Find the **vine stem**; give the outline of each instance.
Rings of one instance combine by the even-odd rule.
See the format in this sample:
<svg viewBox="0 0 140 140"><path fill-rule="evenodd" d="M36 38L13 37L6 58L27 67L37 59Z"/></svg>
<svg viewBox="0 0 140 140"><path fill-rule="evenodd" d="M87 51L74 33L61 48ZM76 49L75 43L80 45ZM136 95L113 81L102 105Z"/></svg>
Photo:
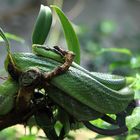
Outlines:
<svg viewBox="0 0 140 140"><path fill-rule="evenodd" d="M127 132L128 130L129 129L125 126L118 128L110 130L112 129L103 129L93 125L91 123L87 122L83 122L86 127L91 130L99 134L109 136L114 136L123 134Z"/></svg>

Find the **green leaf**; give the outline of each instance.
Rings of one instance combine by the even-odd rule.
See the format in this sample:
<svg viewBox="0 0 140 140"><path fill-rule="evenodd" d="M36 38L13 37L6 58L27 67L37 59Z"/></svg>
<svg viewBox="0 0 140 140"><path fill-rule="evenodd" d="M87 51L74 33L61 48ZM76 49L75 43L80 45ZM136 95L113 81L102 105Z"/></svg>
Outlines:
<svg viewBox="0 0 140 140"><path fill-rule="evenodd" d="M16 35L9 33L6 32L5 35L8 39L14 40L21 43L24 43L24 39Z"/></svg>
<svg viewBox="0 0 140 140"><path fill-rule="evenodd" d="M115 29L115 23L112 21L106 20L102 22L101 23L100 28L101 32L107 34L112 33Z"/></svg>
<svg viewBox="0 0 140 140"><path fill-rule="evenodd" d="M34 135L29 135L27 136L23 136L19 139L22 140L36 140L36 136Z"/></svg>
<svg viewBox="0 0 140 140"><path fill-rule="evenodd" d="M0 35L0 42L4 42L4 41Z"/></svg>
<svg viewBox="0 0 140 140"><path fill-rule="evenodd" d="M134 99L140 99L140 85L139 85L138 89L135 89L135 95L134 95ZM135 88L135 87L134 88ZM137 88L137 87L136 87Z"/></svg>
<svg viewBox="0 0 140 140"><path fill-rule="evenodd" d="M140 107L136 107L133 111L131 115L127 117L126 118L126 124L129 130L133 129L135 127L140 124Z"/></svg>
<svg viewBox="0 0 140 140"><path fill-rule="evenodd" d="M132 57L131 62L130 63L132 68L140 68L140 56L136 56L138 57Z"/></svg>
<svg viewBox="0 0 140 140"><path fill-rule="evenodd" d="M5 129L0 132L0 140L15 140L16 138L17 133L18 134L17 130L14 128L8 127L10 128Z"/></svg>
<svg viewBox="0 0 140 140"><path fill-rule="evenodd" d="M66 39L66 40L68 47L69 50L74 52L76 55L74 61L79 64L80 64L80 47L78 39L76 34L73 28L71 23L65 15L61 10L61 9L54 5L51 5L52 9L53 7L56 12L61 22L64 32Z"/></svg>
<svg viewBox="0 0 140 140"><path fill-rule="evenodd" d="M40 45L44 44L45 41L49 33L51 27L52 21L52 14L51 9L47 6L41 5L39 13L37 18L36 21L32 35L32 43L35 44L40 44Z"/></svg>
<svg viewBox="0 0 140 140"><path fill-rule="evenodd" d="M107 52L111 52L122 53L128 55L130 55L131 57L132 54L130 50L125 48L103 48L102 50L101 48L101 53Z"/></svg>
<svg viewBox="0 0 140 140"><path fill-rule="evenodd" d="M4 41L6 45L7 51L8 52L10 52L10 45L8 40L3 30L0 28L0 38L1 36Z"/></svg>
<svg viewBox="0 0 140 140"><path fill-rule="evenodd" d="M137 134L130 134L132 135L127 135L126 140L139 140L139 135Z"/></svg>
<svg viewBox="0 0 140 140"><path fill-rule="evenodd" d="M62 123L59 121L57 121L54 126L55 130L57 135L60 135L60 133L63 127Z"/></svg>

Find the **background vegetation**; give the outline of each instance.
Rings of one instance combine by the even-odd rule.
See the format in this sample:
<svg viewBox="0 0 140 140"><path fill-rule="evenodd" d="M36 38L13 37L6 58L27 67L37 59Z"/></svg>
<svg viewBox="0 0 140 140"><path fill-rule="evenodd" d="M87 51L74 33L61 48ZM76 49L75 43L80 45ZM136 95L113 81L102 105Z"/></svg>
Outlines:
<svg viewBox="0 0 140 140"><path fill-rule="evenodd" d="M140 18L139 20L140 2L137 0L76 0L50 0L46 1L44 0L40 1L36 0L6 0L4 1L0 0L0 26L6 31L13 34L19 36L17 37L9 34L9 38L11 38L11 42L13 51L30 51L29 43L31 45L31 33L36 15L37 15L41 3L46 5L55 4L63 8L66 14L71 21L73 21L75 29L79 38L81 46L82 63L81 65L92 71L108 72L125 76L133 76L139 78L140 56L140 46L139 48L140 40L140 30L139 26ZM58 23L57 24L58 20L54 20L53 23L54 29L52 26L51 37L46 42L49 46L58 45L62 47L66 45L64 37ZM11 139L32 140L36 139L37 129L33 130L32 135L26 136L21 137L21 133L15 128L11 128L4 131L0 132L0 139L5 140ZM122 139L135 140L139 139L139 132L132 133L131 134L119 137L114 137L110 139ZM0 48L0 68L2 68L6 52L3 48ZM135 98L139 98L140 82L138 79L135 89L136 89L137 93ZM86 131L84 127L84 134L94 139L96 135ZM39 132L39 136L43 136L43 132ZM43 139L43 137L37 137L37 139ZM24 133L25 128L22 128ZM101 137L99 135L96 139ZM1 75L4 73L1 71ZM74 132L70 132L74 135ZM80 131L83 132L83 129ZM27 132L28 135L28 129Z"/></svg>

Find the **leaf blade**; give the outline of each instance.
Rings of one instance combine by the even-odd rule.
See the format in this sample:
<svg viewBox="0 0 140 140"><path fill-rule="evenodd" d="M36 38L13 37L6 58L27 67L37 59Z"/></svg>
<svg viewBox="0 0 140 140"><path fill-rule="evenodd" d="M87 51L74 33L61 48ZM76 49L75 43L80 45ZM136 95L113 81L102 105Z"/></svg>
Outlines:
<svg viewBox="0 0 140 140"><path fill-rule="evenodd" d="M6 32L5 34L7 38L21 43L24 43L26 41L24 39L14 34L13 34Z"/></svg>
<svg viewBox="0 0 140 140"><path fill-rule="evenodd" d="M7 52L10 53L10 45L8 40L6 36L4 31L0 28L0 37L2 38L6 45Z"/></svg>
<svg viewBox="0 0 140 140"><path fill-rule="evenodd" d="M132 53L129 49L125 48L105 48L101 49L101 52L100 53L108 52L112 52L125 54L131 56L132 54Z"/></svg>
<svg viewBox="0 0 140 140"><path fill-rule="evenodd" d="M32 35L32 44L40 44L40 45L44 44L45 41L49 33L51 27L52 21L52 14L51 9L47 6L41 5L39 13L36 20L36 23L35 23Z"/></svg>
<svg viewBox="0 0 140 140"><path fill-rule="evenodd" d="M76 34L72 26L72 25L69 20L61 10L61 9L54 5L52 5L50 6L54 9L58 16L61 22L63 28L64 34L66 38L67 45L69 50L74 52L76 55L74 61L79 64L80 64L80 47L78 39Z"/></svg>
<svg viewBox="0 0 140 140"><path fill-rule="evenodd" d="M131 115L126 117L126 124L129 130L133 129L135 127L140 124L139 113L140 115L140 107L136 107L133 111Z"/></svg>

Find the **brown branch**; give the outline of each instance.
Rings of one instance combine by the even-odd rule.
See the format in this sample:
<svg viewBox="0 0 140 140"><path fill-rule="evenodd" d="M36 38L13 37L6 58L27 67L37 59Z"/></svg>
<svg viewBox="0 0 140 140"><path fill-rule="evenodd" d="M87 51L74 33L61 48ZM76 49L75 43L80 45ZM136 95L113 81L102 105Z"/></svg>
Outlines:
<svg viewBox="0 0 140 140"><path fill-rule="evenodd" d="M75 56L73 52L69 51L66 51L62 49L57 46L54 46L54 49L57 49L55 50L61 53L59 54L62 54L64 58L65 59L63 64L60 66L59 66L50 72L51 73L45 72L43 75L45 82L49 82L47 81L50 80L54 77L63 73L67 71L71 65L73 61Z"/></svg>
<svg viewBox="0 0 140 140"><path fill-rule="evenodd" d="M34 91L36 84L38 77L40 80L40 77L37 70L32 69L28 71L21 73L20 74L22 75L18 75L19 73L20 72L16 71L13 72L14 69L15 71L14 67L11 67L10 72L12 72L14 73L13 76L16 80L20 79L20 87L17 96L15 100L15 105L12 111L5 115L1 116L0 117L0 130L2 130L8 127L18 124L25 124L27 121L35 112L37 110L35 106L34 108L32 103L31 105L32 96L33 98ZM18 78L15 78L16 77ZM25 86L26 85L28 86Z"/></svg>
<svg viewBox="0 0 140 140"><path fill-rule="evenodd" d="M0 131L11 126L18 124L25 124L30 117L34 114L35 110L35 108L33 108L29 109L25 110L27 111L21 112L22 111L18 112L15 110L14 110L7 114L2 116L0 116Z"/></svg>

